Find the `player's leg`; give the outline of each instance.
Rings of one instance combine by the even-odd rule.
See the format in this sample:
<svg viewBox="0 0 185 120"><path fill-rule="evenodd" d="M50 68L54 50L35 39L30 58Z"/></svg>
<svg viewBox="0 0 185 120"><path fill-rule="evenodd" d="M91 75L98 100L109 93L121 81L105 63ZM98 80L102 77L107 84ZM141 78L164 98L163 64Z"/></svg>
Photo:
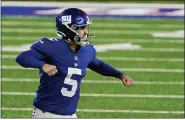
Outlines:
<svg viewBox="0 0 185 120"><path fill-rule="evenodd" d="M48 112L46 112L36 108L35 107L32 115L32 118L77 118L76 114L70 115L59 115Z"/></svg>

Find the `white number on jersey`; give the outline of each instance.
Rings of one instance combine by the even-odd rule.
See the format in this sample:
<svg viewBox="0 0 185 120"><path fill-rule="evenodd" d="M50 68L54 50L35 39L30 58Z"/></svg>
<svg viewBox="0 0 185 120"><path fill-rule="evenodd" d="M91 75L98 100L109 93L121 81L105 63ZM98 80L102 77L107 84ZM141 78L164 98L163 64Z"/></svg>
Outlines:
<svg viewBox="0 0 185 120"><path fill-rule="evenodd" d="M68 73L64 81L64 84L71 85L72 87L71 91L69 90L66 89L68 88L62 87L61 92L63 96L71 97L75 95L77 87L78 84L76 80L72 79L71 78L73 74L79 75L83 74L82 73L81 69L75 68L70 68L69 66L68 71Z"/></svg>

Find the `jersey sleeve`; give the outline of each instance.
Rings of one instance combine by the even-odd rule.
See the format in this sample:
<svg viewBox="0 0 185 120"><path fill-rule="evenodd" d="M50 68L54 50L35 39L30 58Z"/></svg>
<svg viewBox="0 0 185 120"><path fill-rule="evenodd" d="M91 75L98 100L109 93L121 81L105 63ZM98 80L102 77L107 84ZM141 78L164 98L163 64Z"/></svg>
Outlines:
<svg viewBox="0 0 185 120"><path fill-rule="evenodd" d="M94 48L94 54L93 58L89 64L88 63L88 68L102 75L107 76L115 77L121 79L121 75L123 74L122 72L114 68L110 65L100 60L96 57L96 51Z"/></svg>
<svg viewBox="0 0 185 120"><path fill-rule="evenodd" d="M16 58L16 62L20 65L27 68L27 67L34 68L40 68L38 69L42 68L43 64L45 64L45 62L43 60L46 56L41 53L39 53L39 52L32 49L25 51L19 54Z"/></svg>
<svg viewBox="0 0 185 120"><path fill-rule="evenodd" d="M51 56L52 51L51 47L52 49L52 42L50 41L46 38L43 38L38 41L32 44L32 47L31 45L30 50L25 51L21 53L21 54L17 56L16 61L19 64L24 67L38 68L40 69L45 62L44 59Z"/></svg>

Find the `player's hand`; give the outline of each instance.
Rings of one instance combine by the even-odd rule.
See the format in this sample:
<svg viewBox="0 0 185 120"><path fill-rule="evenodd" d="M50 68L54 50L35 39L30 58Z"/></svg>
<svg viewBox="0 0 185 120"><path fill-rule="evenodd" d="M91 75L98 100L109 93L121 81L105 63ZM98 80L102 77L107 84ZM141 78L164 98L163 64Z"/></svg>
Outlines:
<svg viewBox="0 0 185 120"><path fill-rule="evenodd" d="M42 66L42 70L50 76L56 75L55 74L59 71L57 70L55 65L45 64Z"/></svg>
<svg viewBox="0 0 185 120"><path fill-rule="evenodd" d="M121 80L124 85L128 87L132 86L133 81L132 78L128 77L128 76L124 74L121 76Z"/></svg>

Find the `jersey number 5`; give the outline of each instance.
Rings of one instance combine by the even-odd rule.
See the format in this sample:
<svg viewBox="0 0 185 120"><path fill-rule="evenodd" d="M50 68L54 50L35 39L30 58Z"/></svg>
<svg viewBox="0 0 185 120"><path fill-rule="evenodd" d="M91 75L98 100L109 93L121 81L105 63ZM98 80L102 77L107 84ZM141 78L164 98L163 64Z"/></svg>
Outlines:
<svg viewBox="0 0 185 120"><path fill-rule="evenodd" d="M78 84L76 80L72 79L71 78L73 74L79 75L83 74L82 73L81 69L75 68L70 68L69 66L68 71L68 73L64 81L64 84L71 85L72 87L72 89L70 90L66 89L68 88L62 87L61 92L63 96L71 97L75 95L77 87Z"/></svg>

